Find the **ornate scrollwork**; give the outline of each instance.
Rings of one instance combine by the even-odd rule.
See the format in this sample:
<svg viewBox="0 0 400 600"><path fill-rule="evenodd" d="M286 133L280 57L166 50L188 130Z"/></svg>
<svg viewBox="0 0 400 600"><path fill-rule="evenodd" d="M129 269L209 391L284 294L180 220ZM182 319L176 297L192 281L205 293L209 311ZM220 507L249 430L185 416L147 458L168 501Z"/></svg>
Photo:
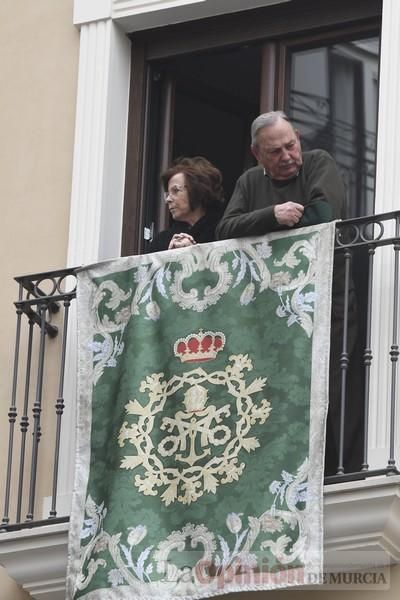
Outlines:
<svg viewBox="0 0 400 600"><path fill-rule="evenodd" d="M252 370L252 362L247 356L239 355L229 357L230 363L224 370L208 373L201 368L188 371L181 376L175 375L168 381L164 380L162 373L149 375L141 384L140 392L148 391L149 400L147 404L140 404L136 399L127 403L125 408L130 420L123 423L117 440L122 448L128 440L135 450L135 454L124 456L120 468L135 470L141 467L143 474L137 474L134 478L134 485L145 495L160 495L166 506L176 501L186 504L194 502L205 493L214 493L219 485L238 480L245 467L245 462L238 462L244 455L260 447L257 438L249 435L251 429L257 422L261 424L265 422L271 410L270 402L264 398L256 404L251 396L263 389L267 378L257 378L247 385L242 374L244 370ZM161 417L161 430L168 434L156 444L153 439L156 416L163 412L167 400L181 391L184 392L183 406L179 407L174 415ZM234 401L217 408L208 397L207 383L216 386L224 386ZM181 466L167 467L164 460L173 455L175 460ZM228 426L223 421L229 417L234 421ZM217 447L223 447L222 453L214 453Z"/></svg>

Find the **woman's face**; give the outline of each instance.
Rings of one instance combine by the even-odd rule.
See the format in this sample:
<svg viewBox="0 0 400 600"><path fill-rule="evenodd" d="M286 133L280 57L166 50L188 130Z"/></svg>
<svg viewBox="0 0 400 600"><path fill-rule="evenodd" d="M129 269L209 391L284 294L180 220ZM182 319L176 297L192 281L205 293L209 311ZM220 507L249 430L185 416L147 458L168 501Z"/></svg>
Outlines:
<svg viewBox="0 0 400 600"><path fill-rule="evenodd" d="M168 183L168 192L166 193L165 200L172 217L174 220L187 222L191 224L192 211L189 202L189 195L185 183L185 177L183 173L177 173L176 175L172 176Z"/></svg>

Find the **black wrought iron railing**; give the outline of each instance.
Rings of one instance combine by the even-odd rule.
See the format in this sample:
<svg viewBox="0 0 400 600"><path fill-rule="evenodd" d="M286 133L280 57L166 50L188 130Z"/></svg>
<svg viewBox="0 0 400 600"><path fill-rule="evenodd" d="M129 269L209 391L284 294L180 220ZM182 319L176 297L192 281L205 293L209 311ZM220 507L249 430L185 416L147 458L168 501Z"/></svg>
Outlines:
<svg viewBox="0 0 400 600"><path fill-rule="evenodd" d="M18 300L14 303L16 308L16 332L12 381L11 400L8 411L9 429L5 484L4 511L0 530L10 530L39 524L44 521L37 516L36 497L39 472L52 470L51 507L44 522L68 520L68 517L58 517L56 508L62 419L64 411L64 382L69 314L71 303L76 298L76 280L74 268L18 277L14 278L19 286ZM51 438L54 444L51 457L46 444L46 455L39 453L39 445L42 434L42 413L45 408L47 415L46 422L51 431ZM50 390L45 376L50 368L56 389Z"/></svg>
<svg viewBox="0 0 400 600"><path fill-rule="evenodd" d="M338 222L336 229L335 260L339 265L341 280L337 287L343 290L342 302L338 303L342 310L339 340L331 338L331 358L330 403L336 391L339 402L336 422L337 462L333 468L326 469L325 483L335 483L382 475L400 474L396 461L396 422L398 413L399 323L399 292L400 210L388 213ZM388 427L387 463L373 469L369 468L369 417L370 413L372 362L378 358L377 351L383 353L390 375L387 382L388 397L380 390L379 405L388 407L389 420ZM379 310L385 312L391 325L391 332L375 341L375 348L372 348L372 331L373 319L378 317ZM383 293L375 294L378 284L376 275L381 276L384 271L385 299L382 306ZM377 255L385 249L386 253L381 260L379 273L374 271ZM356 337L350 333L355 321ZM334 350L335 344L339 346L339 352ZM330 437L327 430L327 445ZM333 298L333 312L336 305ZM332 320L333 332L335 316Z"/></svg>
<svg viewBox="0 0 400 600"><path fill-rule="evenodd" d="M378 475L399 474L395 456L398 383L399 341L398 337L399 293L400 211L338 222L336 233L334 291L331 345L331 399L336 411L335 418L331 419L332 431L327 443L332 444L331 463L326 469L325 484L355 480ZM76 296L76 280L74 268L15 278L19 286L18 299L15 303L17 319L11 398L8 410L9 441L5 473L0 475L5 480L4 511L0 531L7 531L68 520L68 516L59 516L57 509L57 497L60 457L61 428L65 405L64 386L68 325L70 307ZM385 352L387 361L390 366L389 397L387 401L390 407L389 441L387 460L379 469L370 469L368 464L369 406L371 399L371 366L377 355L378 349L372 347L372 329L374 310L374 270L378 253L385 249L394 255L392 261L384 266L391 296L386 296L384 310L391 314L392 332L385 351L380 339L379 352ZM37 515L37 478L42 470L52 471L51 506L48 515ZM45 424L52 429L51 437L53 443L52 456L39 450L39 443L43 433L42 413L45 408L47 412ZM49 389L47 378L49 361L52 378L56 372L55 392ZM69 398L68 402L75 402L75 398Z"/></svg>

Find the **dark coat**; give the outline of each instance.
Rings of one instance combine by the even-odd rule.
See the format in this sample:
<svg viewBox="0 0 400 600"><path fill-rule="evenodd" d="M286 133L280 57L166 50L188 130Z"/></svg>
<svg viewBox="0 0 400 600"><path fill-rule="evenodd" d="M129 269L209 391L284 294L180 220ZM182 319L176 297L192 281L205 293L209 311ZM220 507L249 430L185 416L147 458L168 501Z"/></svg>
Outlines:
<svg viewBox="0 0 400 600"><path fill-rule="evenodd" d="M200 219L192 226L187 223L178 221L174 221L169 229L163 231L156 235L152 241L149 248L148 252L156 252L168 249L168 246L174 234L187 233L193 237L197 243L205 243L215 241L215 229L221 217L221 212L217 213L208 213Z"/></svg>

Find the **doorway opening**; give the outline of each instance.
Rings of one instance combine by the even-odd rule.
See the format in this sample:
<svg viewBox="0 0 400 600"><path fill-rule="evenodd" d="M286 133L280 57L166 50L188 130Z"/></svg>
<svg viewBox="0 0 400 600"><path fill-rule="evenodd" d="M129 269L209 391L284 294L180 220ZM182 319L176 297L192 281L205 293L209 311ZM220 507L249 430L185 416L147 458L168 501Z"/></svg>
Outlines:
<svg viewBox="0 0 400 600"><path fill-rule="evenodd" d="M236 181L243 171L255 165L255 161L250 151L250 123L259 114L262 65L262 45L242 45L217 51L180 56L151 64L151 97L150 112L153 125L149 138L149 154L152 158L150 167L151 171L147 177L149 184L145 219L148 230L156 233L169 225L167 211L163 206L159 175L173 160L179 157L204 156L222 172L226 202L230 198Z"/></svg>

